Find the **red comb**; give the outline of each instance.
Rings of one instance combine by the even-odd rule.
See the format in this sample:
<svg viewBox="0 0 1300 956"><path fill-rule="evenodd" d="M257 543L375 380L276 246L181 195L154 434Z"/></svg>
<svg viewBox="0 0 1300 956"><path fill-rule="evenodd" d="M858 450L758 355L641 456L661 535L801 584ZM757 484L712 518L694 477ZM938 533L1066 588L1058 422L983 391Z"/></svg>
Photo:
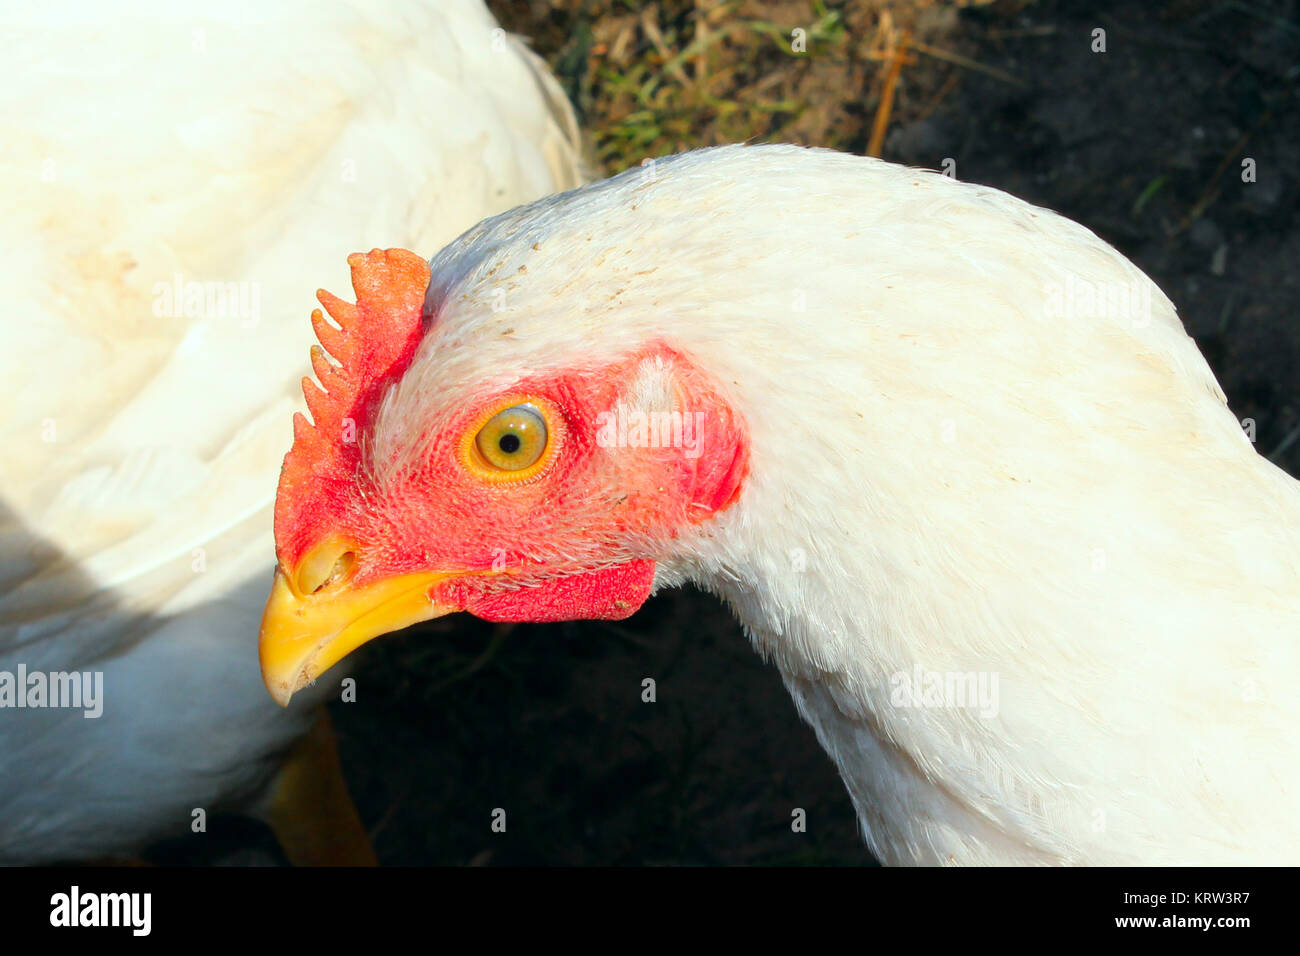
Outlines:
<svg viewBox="0 0 1300 956"><path fill-rule="evenodd" d="M321 345L311 347L312 365L320 384L304 377L302 385L312 423L300 413L294 415L294 442L282 466L275 516L275 532L278 551L296 553L311 542L298 540L306 512L327 511L333 483L353 481L360 458L358 431L370 422L388 386L405 372L423 335L421 312L431 273L425 259L405 249L374 250L366 254L356 253L348 257L357 302L355 306L319 289L317 297L339 329L327 322L319 309L312 311L312 326ZM321 508L307 509L300 506L305 495L322 495ZM336 367L328 361L326 352L340 364Z"/></svg>

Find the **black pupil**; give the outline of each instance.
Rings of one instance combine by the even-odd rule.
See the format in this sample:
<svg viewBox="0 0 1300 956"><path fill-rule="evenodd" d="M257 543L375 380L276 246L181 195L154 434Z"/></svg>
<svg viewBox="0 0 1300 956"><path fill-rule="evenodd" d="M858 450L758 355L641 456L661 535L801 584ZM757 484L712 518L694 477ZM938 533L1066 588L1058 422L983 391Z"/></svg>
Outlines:
<svg viewBox="0 0 1300 956"><path fill-rule="evenodd" d="M506 433L501 436L498 441L498 445L501 451L507 454L513 454L518 451L521 446L521 440L518 435L511 433Z"/></svg>

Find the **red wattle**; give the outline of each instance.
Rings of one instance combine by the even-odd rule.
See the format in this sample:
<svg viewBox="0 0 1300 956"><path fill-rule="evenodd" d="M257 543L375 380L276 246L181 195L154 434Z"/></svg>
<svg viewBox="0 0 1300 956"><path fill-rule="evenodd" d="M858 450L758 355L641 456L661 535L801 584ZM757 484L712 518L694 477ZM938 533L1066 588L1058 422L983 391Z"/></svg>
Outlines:
<svg viewBox="0 0 1300 956"><path fill-rule="evenodd" d="M462 593L456 603L465 610L482 619L497 622L549 622L582 619L622 620L633 614L649 596L654 578L654 561L640 560L601 570L554 578L534 587L494 593Z"/></svg>

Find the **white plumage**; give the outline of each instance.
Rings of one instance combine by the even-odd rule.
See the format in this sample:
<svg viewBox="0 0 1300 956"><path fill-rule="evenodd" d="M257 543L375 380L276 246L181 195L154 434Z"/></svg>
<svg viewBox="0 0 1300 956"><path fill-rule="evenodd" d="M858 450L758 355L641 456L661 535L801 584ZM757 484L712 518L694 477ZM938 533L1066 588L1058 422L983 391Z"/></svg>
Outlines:
<svg viewBox="0 0 1300 956"><path fill-rule="evenodd" d="M283 713L266 695L257 672L256 633L271 568L271 506L311 332L304 319L315 287L344 281L346 254L368 244L436 248L485 215L580 182L576 126L564 96L536 56L499 29L480 1L260 4L249 0L196 11L153 2L29 6L7 15L0 112L4 143L5 344L0 365L8 396L0 429L6 453L0 461L0 670L103 670L104 716L85 720L80 710L0 710L0 862L64 859L131 851L151 838L189 826L191 809L246 804L262 791L276 757L306 725L312 700Z"/></svg>
<svg viewBox="0 0 1300 956"><path fill-rule="evenodd" d="M628 540L605 559L653 558L659 587L691 579L727 599L844 775L871 849L886 863L1292 863L1300 853L1300 695L1300 486L1254 451L1169 300L1137 269L1082 226L993 190L868 159L777 146L724 148L683 155L489 220L434 257L429 303L439 318L402 381L389 393L371 439L379 467L482 388L561 369L599 368L652 342L668 342L710 375L749 424L753 470L737 505L667 543ZM995 691L978 705L923 693L934 678L951 688L968 677Z"/></svg>

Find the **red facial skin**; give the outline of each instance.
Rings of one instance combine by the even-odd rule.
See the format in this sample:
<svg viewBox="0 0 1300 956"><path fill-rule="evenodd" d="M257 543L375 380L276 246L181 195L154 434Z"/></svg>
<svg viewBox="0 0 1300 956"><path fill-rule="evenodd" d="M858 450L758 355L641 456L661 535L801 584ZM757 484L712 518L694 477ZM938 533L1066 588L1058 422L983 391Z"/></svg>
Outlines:
<svg viewBox="0 0 1300 956"><path fill-rule="evenodd" d="M357 372L348 364L329 386L329 400L311 405L317 427L301 425L282 474L276 512L277 554L289 578L304 554L331 534L354 544L355 564L348 586L357 587L391 576L427 570L454 574L431 592L431 599L494 621L549 621L582 618L620 619L633 613L651 593L656 546L732 504L748 472L748 445L742 423L701 372L680 353L658 342L602 367L579 367L540 375L462 401L429 443L427 456L380 489L363 465L360 444L341 441L346 420L352 419L358 440L372 425L383 395L407 368L423 334L419 313L427 278L401 250L351 258L359 304L347 334L367 344L354 350ZM657 358L671 369L682 411L702 414L697 457L680 448L601 447L599 413L613 411L623 388L646 358ZM547 465L523 481L493 481L466 463L462 449L479 425L496 410L532 399L548 417ZM329 425L341 428L330 441Z"/></svg>

